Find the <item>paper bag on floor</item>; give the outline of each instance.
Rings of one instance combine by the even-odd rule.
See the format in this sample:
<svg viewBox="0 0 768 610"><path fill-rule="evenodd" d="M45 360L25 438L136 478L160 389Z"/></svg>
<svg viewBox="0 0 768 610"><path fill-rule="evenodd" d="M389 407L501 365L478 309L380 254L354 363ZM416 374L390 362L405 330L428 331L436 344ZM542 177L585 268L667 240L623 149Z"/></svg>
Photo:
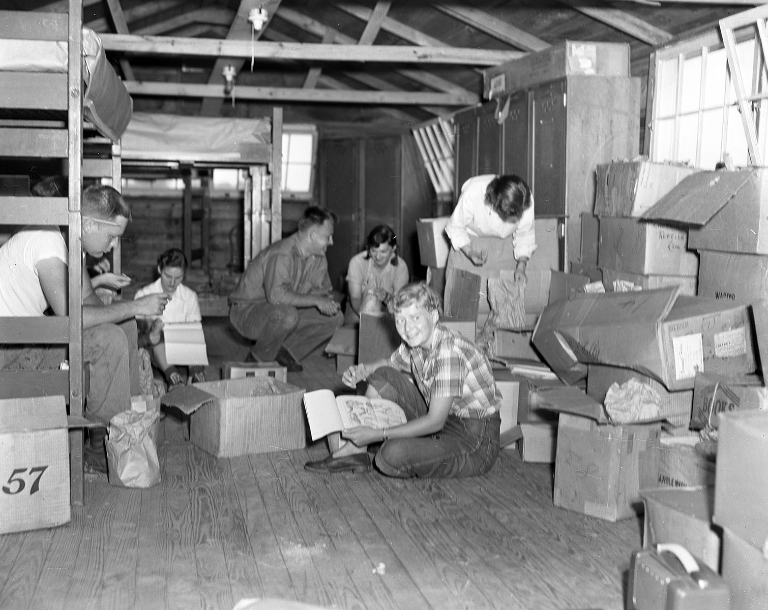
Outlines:
<svg viewBox="0 0 768 610"><path fill-rule="evenodd" d="M115 485L139 488L147 488L160 482L160 469L155 441L150 434L150 430L159 416L159 411L138 412L134 411L125 411L113 417L110 422L106 444L109 474L109 482Z"/></svg>

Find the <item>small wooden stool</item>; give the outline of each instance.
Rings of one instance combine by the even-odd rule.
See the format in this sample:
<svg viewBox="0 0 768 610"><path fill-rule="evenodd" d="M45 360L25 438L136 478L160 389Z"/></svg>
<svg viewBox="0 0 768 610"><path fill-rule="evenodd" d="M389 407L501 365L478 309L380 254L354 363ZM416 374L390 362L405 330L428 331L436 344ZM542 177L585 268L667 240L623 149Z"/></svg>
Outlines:
<svg viewBox="0 0 768 610"><path fill-rule="evenodd" d="M274 361L272 362L224 362L222 369L222 379L234 379L248 377L272 377L287 384L287 369Z"/></svg>

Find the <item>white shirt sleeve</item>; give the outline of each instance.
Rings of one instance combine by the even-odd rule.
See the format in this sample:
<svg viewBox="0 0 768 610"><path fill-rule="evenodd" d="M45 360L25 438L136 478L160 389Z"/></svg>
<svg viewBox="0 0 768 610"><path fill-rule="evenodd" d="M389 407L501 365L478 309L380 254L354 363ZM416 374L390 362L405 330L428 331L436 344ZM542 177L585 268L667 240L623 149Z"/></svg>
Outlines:
<svg viewBox="0 0 768 610"><path fill-rule="evenodd" d="M454 249L458 250L470 244L470 237L466 228L473 224L476 209L478 205L484 205L486 183L482 188L477 188L478 184L476 181L471 182L467 181L464 185L455 209L451 215L445 230L449 238Z"/></svg>
<svg viewBox="0 0 768 610"><path fill-rule="evenodd" d="M535 236L535 220L533 196L531 196L531 205L523 213L514 234L514 254L516 261L523 257L529 258L537 248Z"/></svg>

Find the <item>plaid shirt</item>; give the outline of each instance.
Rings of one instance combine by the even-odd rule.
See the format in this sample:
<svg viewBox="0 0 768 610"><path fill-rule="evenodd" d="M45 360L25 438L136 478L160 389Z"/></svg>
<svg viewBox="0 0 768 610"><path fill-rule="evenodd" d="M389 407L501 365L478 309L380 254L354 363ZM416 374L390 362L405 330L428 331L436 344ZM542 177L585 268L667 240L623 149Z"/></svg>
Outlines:
<svg viewBox="0 0 768 610"><path fill-rule="evenodd" d="M395 367L405 371L411 371L418 387L428 406L433 399L447 397L454 398L449 413L459 417L488 417L499 410L501 397L495 383L490 364L486 357L476 346L461 335L437 323L432 336L430 349L420 347L412 348L403 343L399 347L391 356L391 361Z"/></svg>

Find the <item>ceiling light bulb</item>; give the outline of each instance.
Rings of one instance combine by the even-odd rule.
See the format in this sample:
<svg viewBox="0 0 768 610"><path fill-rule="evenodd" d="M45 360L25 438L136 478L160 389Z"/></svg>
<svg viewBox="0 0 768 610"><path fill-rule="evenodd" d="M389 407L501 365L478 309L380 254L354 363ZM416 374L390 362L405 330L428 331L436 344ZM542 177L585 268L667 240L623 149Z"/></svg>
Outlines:
<svg viewBox="0 0 768 610"><path fill-rule="evenodd" d="M261 30L264 26L268 19L268 14L267 10L262 7L250 10L248 19L252 25L255 30Z"/></svg>

